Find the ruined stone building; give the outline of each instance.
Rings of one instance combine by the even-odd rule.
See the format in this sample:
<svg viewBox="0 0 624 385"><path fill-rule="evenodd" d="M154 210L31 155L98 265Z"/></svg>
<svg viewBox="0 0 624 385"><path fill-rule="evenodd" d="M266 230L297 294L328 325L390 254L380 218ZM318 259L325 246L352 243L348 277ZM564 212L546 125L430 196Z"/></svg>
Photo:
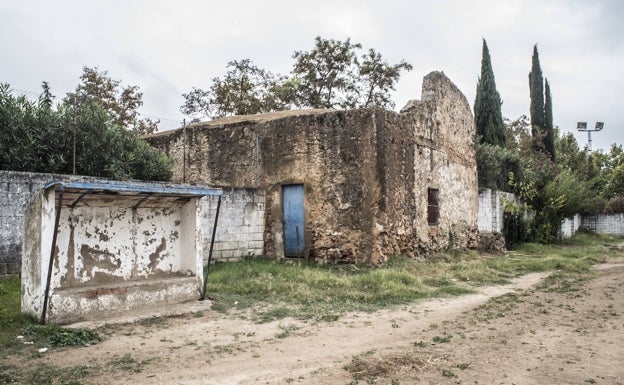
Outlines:
<svg viewBox="0 0 624 385"><path fill-rule="evenodd" d="M475 131L471 110L465 97L442 72L432 72L424 78L421 101L412 101L399 113L378 109L345 110L304 110L224 118L154 135L148 141L174 158L174 181L215 186L254 189L262 199L251 203L249 210L264 210L262 254L272 257L308 257L331 262L379 262L399 253L425 258L429 253L451 246L471 246L475 243L478 203L476 161L473 143Z"/></svg>

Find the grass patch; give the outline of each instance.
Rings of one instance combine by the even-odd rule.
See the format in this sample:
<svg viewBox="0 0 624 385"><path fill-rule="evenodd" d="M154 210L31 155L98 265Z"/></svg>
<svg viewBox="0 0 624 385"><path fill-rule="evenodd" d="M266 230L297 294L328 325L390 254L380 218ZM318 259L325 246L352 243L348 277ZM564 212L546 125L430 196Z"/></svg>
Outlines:
<svg viewBox="0 0 624 385"><path fill-rule="evenodd" d="M94 371L100 370L98 369L100 368L81 365L80 366L65 368L50 364L39 364L33 368L31 372L27 375L28 379L28 384L33 385L48 385L52 384L59 385L80 385L82 384L81 380L86 378Z"/></svg>
<svg viewBox="0 0 624 385"><path fill-rule="evenodd" d="M338 315L352 311L373 311L385 307L407 304L419 299L443 296L451 296L474 292L469 288L464 286L459 282L443 281L437 286L423 282L419 274L409 268L419 263L406 258L396 257L386 266L376 267L360 265L334 266L327 266L311 263L296 266L263 259L246 260L241 262L216 264L212 269L208 285L208 291L214 300L213 309L225 312L231 309L244 309L253 307L256 314L254 318L257 322L266 322L287 317L335 321Z"/></svg>
<svg viewBox="0 0 624 385"><path fill-rule="evenodd" d="M53 347L66 347L71 346L75 347L82 346L88 346L96 344L102 341L103 338L97 333L89 330L79 329L68 329L53 325L40 325L30 324L22 328L22 334L32 340L38 340Z"/></svg>
<svg viewBox="0 0 624 385"><path fill-rule="evenodd" d="M453 336L447 335L443 336L434 336L432 340L435 343L450 343Z"/></svg>
<svg viewBox="0 0 624 385"><path fill-rule="evenodd" d="M293 332L297 331L300 328L296 325L292 324L288 325L279 325L280 332L276 334L276 338L282 339L291 336Z"/></svg>
<svg viewBox="0 0 624 385"><path fill-rule="evenodd" d="M27 383L31 385L83 385L82 380L87 378L91 374L100 370L100 367L82 365L71 367L60 367L56 365L45 363L32 364L26 371L20 371L15 367L9 367L5 365L0 365L0 384L23 383Z"/></svg>
<svg viewBox="0 0 624 385"><path fill-rule="evenodd" d="M211 271L208 286L208 292L214 301L213 309L221 311L252 309L252 319L258 322L267 322L288 317L334 321L343 313L357 311L373 311L383 308L408 304L421 299L445 296L454 296L472 293L475 286L504 283L517 276L532 272L557 271L567 273L588 273L592 264L622 258L622 253L614 246L621 242L621 238L583 233L579 233L574 239L554 245L522 244L515 251L496 256L471 252L454 252L440 255L425 263L399 256L392 258L382 266L352 265L320 265L312 262L298 265L277 262L260 258L251 258L240 262L215 264Z"/></svg>
<svg viewBox="0 0 624 385"><path fill-rule="evenodd" d="M4 357L17 349L23 348L23 343L16 338L21 334L21 328L34 324L35 320L30 317L22 315L21 310L21 285L19 277L15 277L7 280L0 280L0 357Z"/></svg>
<svg viewBox="0 0 624 385"><path fill-rule="evenodd" d="M134 358L129 354L126 354L121 357L116 358L108 362L107 366L112 372L122 371L138 373L142 371L145 366L155 361L155 358L139 361Z"/></svg>
<svg viewBox="0 0 624 385"><path fill-rule="evenodd" d="M349 384L356 384L362 381L367 384L374 384L379 382L382 378L386 379L398 374L404 373L407 371L413 371L426 365L426 361L419 357L408 354L394 354L382 356L375 356L373 350L360 355L352 357L352 361L343 368L352 375L353 381ZM398 380L394 379L391 383L398 384Z"/></svg>
<svg viewBox="0 0 624 385"><path fill-rule="evenodd" d="M33 348L79 346L89 346L99 342L103 339L97 332L79 329L68 329L53 325L39 325L34 317L21 314L21 290L19 277L6 280L0 281L0 357L5 357L14 354L18 354L25 350L32 352ZM32 342L32 344L25 344L25 342ZM24 337L18 339L18 335Z"/></svg>
<svg viewBox="0 0 624 385"><path fill-rule="evenodd" d="M16 383L20 380L20 376L19 369L12 365L8 365L0 364L0 384L5 384Z"/></svg>

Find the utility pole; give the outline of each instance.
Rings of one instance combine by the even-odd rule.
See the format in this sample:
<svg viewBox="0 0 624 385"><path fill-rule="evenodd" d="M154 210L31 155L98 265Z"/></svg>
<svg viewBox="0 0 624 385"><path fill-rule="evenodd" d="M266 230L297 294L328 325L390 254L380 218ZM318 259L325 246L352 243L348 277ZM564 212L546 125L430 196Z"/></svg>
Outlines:
<svg viewBox="0 0 624 385"><path fill-rule="evenodd" d="M592 149L592 141L591 132L598 132L602 130L604 126L604 122L596 122L595 127L594 129L588 129L587 126L587 122L577 122L577 130L581 132L587 132L588 134L588 150L591 155Z"/></svg>
<svg viewBox="0 0 624 385"><path fill-rule="evenodd" d="M76 117L77 111L77 94L74 95L73 106L73 175L76 175L76 151L77 131L77 121Z"/></svg>
<svg viewBox="0 0 624 385"><path fill-rule="evenodd" d="M182 161L183 159L182 170L182 182L186 184L186 156L187 148L186 150L187 144L187 138L186 123L186 119L184 119L183 122L183 154Z"/></svg>

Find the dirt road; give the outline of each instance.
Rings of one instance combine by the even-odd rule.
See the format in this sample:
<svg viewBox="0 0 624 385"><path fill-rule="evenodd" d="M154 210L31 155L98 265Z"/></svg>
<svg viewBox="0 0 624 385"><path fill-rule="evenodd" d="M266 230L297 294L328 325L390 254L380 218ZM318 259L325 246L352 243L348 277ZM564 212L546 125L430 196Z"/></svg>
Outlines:
<svg viewBox="0 0 624 385"><path fill-rule="evenodd" d="M334 322L306 322L290 319L260 324L210 311L105 328L108 337L103 343L87 348L52 350L33 364L50 363L66 366L90 366L98 369L80 381L98 384L461 384L624 384L624 264L600 265L594 275L571 276L531 274L517 279L511 285L480 288L480 294L423 302L393 310L345 315Z"/></svg>

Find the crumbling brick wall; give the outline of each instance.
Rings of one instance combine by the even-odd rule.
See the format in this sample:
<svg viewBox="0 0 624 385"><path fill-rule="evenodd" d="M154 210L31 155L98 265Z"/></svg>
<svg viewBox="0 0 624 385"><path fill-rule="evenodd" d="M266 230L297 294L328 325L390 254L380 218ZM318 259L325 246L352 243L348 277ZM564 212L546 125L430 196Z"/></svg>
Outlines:
<svg viewBox="0 0 624 385"><path fill-rule="evenodd" d="M175 158L174 180L220 186L253 187L263 192L266 200L264 246L265 255L279 257L284 255L283 234L282 185L303 184L305 193L305 236L306 256L329 262L380 262L392 255L402 253L419 258L450 246L466 247L476 245L477 193L476 161L473 144L475 132L471 110L464 96L442 73L435 72L424 78L422 101L415 101L402 113L373 109L345 111L321 110L295 111L228 118L189 127L184 131L167 132L148 138L152 145L165 151ZM439 216L435 224L429 223L430 205L428 194L429 189L436 190Z"/></svg>

